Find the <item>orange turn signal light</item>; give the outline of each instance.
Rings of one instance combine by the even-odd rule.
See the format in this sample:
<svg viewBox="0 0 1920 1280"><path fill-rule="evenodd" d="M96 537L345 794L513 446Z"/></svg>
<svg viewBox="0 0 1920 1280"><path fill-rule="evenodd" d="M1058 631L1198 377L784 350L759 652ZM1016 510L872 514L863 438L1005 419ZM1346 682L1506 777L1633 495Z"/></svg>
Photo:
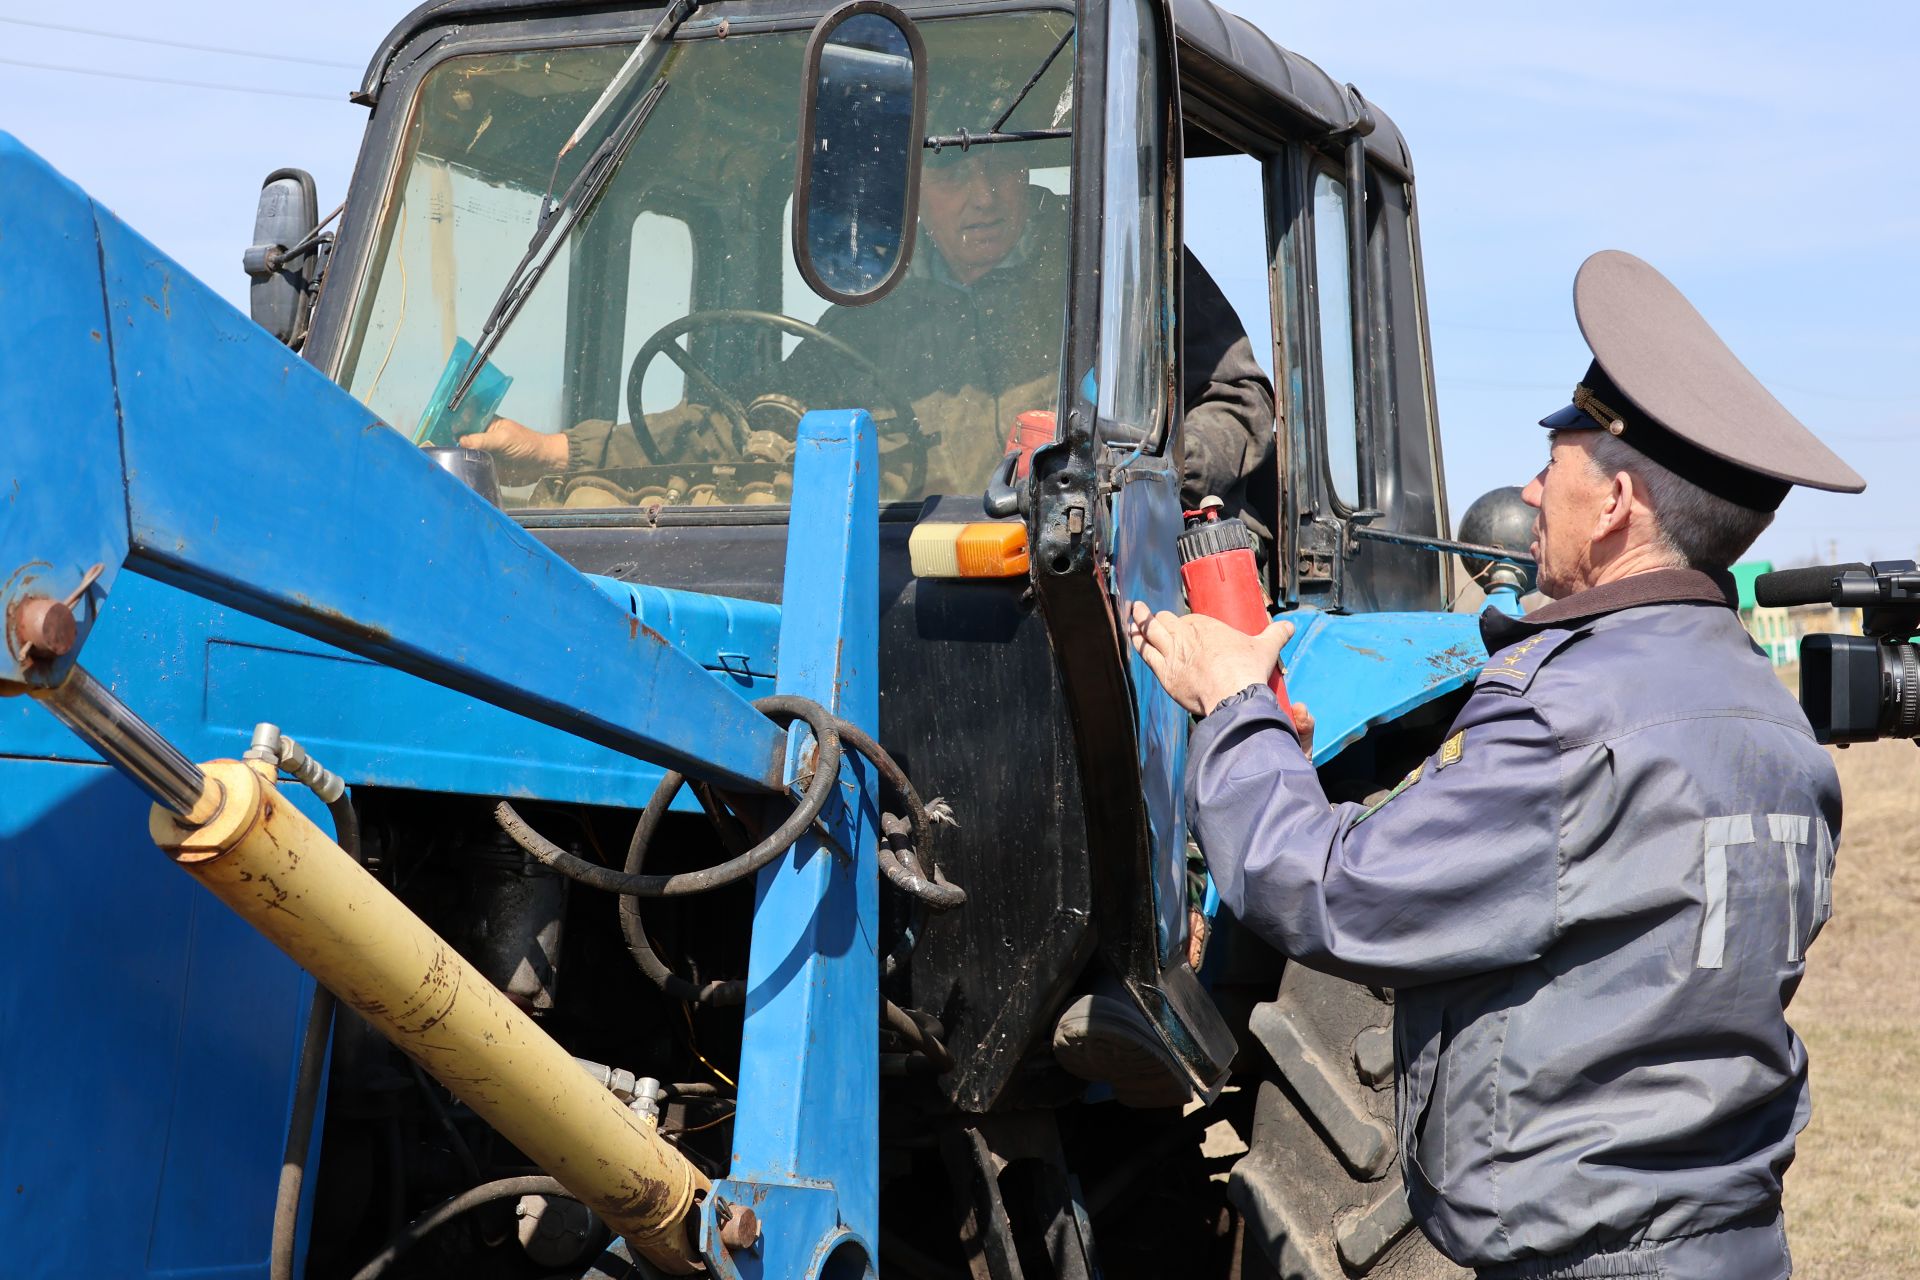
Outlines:
<svg viewBox="0 0 1920 1280"><path fill-rule="evenodd" d="M921 524L914 529L908 542L913 575L923 578L1003 578L1025 576L1030 568L1025 525L1015 522L981 522L966 524Z"/></svg>

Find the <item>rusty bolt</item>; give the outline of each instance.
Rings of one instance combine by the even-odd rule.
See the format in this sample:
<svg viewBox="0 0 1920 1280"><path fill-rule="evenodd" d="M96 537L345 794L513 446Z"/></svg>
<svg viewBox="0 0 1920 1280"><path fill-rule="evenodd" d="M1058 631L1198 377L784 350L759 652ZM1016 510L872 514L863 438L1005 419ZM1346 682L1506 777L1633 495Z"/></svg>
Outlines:
<svg viewBox="0 0 1920 1280"><path fill-rule="evenodd" d="M752 1250L759 1240L760 1229L756 1213L750 1208L742 1206L731 1206L731 1213L722 1225L719 1233L722 1244L731 1251Z"/></svg>
<svg viewBox="0 0 1920 1280"><path fill-rule="evenodd" d="M62 602L43 596L29 596L18 602L12 611L11 638L15 655L23 663L30 666L54 661L72 651L76 640L76 624L70 607Z"/></svg>

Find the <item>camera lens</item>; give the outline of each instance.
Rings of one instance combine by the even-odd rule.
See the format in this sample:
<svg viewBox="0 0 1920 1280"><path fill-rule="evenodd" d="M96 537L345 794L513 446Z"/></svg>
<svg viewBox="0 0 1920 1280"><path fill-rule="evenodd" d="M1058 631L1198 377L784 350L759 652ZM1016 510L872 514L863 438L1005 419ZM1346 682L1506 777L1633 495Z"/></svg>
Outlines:
<svg viewBox="0 0 1920 1280"><path fill-rule="evenodd" d="M1801 641L1801 702L1820 742L1844 744L1871 741L1884 737L1920 737L1920 651L1913 642L1881 642L1869 637L1834 634L1808 634Z"/></svg>
<svg viewBox="0 0 1920 1280"><path fill-rule="evenodd" d="M1883 699L1886 715L1883 736L1906 738L1920 736L1920 648L1912 642L1900 642L1885 646L1882 654L1884 692Z"/></svg>

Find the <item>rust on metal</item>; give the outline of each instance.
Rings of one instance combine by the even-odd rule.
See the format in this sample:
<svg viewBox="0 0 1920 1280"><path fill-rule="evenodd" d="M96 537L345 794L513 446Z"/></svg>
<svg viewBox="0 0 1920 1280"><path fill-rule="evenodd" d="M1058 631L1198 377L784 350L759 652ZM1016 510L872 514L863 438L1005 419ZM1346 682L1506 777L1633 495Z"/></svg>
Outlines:
<svg viewBox="0 0 1920 1280"><path fill-rule="evenodd" d="M760 1234L760 1227L757 1215L753 1209L745 1206L729 1206L731 1211L721 1226L719 1236L722 1243L731 1251L751 1250L757 1244Z"/></svg>
<svg viewBox="0 0 1920 1280"><path fill-rule="evenodd" d="M77 629L71 609L64 603L46 596L33 595L17 601L9 611L8 628L10 646L15 657L27 667L50 663L71 652L77 639Z"/></svg>
<svg viewBox="0 0 1920 1280"><path fill-rule="evenodd" d="M343 634L364 641L384 645L392 642L392 634L385 629L358 621L335 609L318 605L303 593L292 593L292 600L301 611L318 620L326 622Z"/></svg>

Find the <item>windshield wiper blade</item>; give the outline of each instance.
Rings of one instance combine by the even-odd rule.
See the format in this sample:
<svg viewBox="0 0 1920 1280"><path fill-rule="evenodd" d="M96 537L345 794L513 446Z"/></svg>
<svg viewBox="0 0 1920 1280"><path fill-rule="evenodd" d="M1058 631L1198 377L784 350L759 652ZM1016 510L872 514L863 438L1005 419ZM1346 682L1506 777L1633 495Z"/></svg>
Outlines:
<svg viewBox="0 0 1920 1280"><path fill-rule="evenodd" d="M502 287L447 402L448 413L458 408L481 370L570 233L605 188L668 85L663 78L635 104L593 152L558 201L552 197L553 179L543 195L535 229L521 260ZM703 0L674 0L643 38L572 131L554 159L554 175L568 152L582 139L612 103L664 54L666 44Z"/></svg>
<svg viewBox="0 0 1920 1280"><path fill-rule="evenodd" d="M1013 101L990 126L988 132L996 134L1002 132L1007 122L1044 76L1074 36L1076 28L1070 25L1030 77L1026 84Z"/></svg>

